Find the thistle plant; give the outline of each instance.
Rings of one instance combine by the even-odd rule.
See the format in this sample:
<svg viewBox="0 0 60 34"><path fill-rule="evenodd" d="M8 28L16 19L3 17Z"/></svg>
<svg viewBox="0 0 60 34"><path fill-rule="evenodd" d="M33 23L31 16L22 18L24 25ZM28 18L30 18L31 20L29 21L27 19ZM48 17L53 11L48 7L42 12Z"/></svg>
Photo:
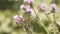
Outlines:
<svg viewBox="0 0 60 34"><path fill-rule="evenodd" d="M53 25L54 29L52 30L54 30L54 34L56 34L57 28L58 30L56 23L56 18L55 13L57 12L57 8L55 3L52 3L51 6L51 10L52 8L51 13L53 13L53 16L54 20Z"/></svg>
<svg viewBox="0 0 60 34"><path fill-rule="evenodd" d="M24 30L24 32L26 32L26 34L35 34L35 32L34 33L33 27L31 23L31 20L33 22L33 20L35 20L35 17L38 21L37 23L39 23L45 30L47 34L50 34L50 32L49 29L43 24L42 21L41 21L40 16L36 13L36 10L34 9L34 6L33 3L34 3L34 0L24 0L24 3L26 3L26 4L22 4L22 5L20 5L20 8L21 10L24 10L27 15L27 17L26 17L27 19L24 18L24 16L23 16L24 14L19 16L19 15L16 15L14 16L14 19L16 22ZM47 6L44 4L38 6L38 10L39 10L39 12L41 12L44 13L46 17L48 18L49 23L51 23L51 19L49 18L49 14L54 13L52 14L54 18L54 22L52 24L56 24L56 18L55 18L56 8L58 8L56 7L56 4L52 3L50 7L51 7L51 12L50 13L46 13L47 10L46 9ZM34 16L32 15L32 12L34 12L36 16ZM55 31L53 32L55 34L57 33ZM25 5L27 4L28 6ZM56 25L55 26L56 27ZM34 18L33 17L34 17ZM53 26L54 27L54 26ZM53 29L54 30L54 29Z"/></svg>

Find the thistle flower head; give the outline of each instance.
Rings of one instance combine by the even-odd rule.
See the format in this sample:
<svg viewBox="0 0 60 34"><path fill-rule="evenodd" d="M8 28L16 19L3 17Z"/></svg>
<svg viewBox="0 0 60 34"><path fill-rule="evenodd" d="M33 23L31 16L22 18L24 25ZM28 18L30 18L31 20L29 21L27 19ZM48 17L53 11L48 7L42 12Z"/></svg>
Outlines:
<svg viewBox="0 0 60 34"><path fill-rule="evenodd" d="M25 21L22 15L18 16L19 15L16 15L13 17L17 24L19 24Z"/></svg>
<svg viewBox="0 0 60 34"><path fill-rule="evenodd" d="M33 3L35 1L33 0L28 0L28 4Z"/></svg>
<svg viewBox="0 0 60 34"><path fill-rule="evenodd" d="M13 17L17 24L21 23L20 22L18 15L16 15Z"/></svg>
<svg viewBox="0 0 60 34"><path fill-rule="evenodd" d="M23 1L29 4L33 3L35 1L33 0L25 0Z"/></svg>
<svg viewBox="0 0 60 34"><path fill-rule="evenodd" d="M21 18L23 18L23 15L18 16Z"/></svg>
<svg viewBox="0 0 60 34"><path fill-rule="evenodd" d="M24 22L25 21L23 17L23 15L20 15L19 17L21 22Z"/></svg>
<svg viewBox="0 0 60 34"><path fill-rule="evenodd" d="M27 3L28 1L29 0L25 0L23 1Z"/></svg>
<svg viewBox="0 0 60 34"><path fill-rule="evenodd" d="M16 15L12 18L17 19L18 17L18 15Z"/></svg>
<svg viewBox="0 0 60 34"><path fill-rule="evenodd" d="M30 13L34 10L32 8L28 7L26 9L27 14L30 15L32 14Z"/></svg>
<svg viewBox="0 0 60 34"><path fill-rule="evenodd" d="M54 9L56 9L56 4L52 3L54 4L51 4L51 8Z"/></svg>
<svg viewBox="0 0 60 34"><path fill-rule="evenodd" d="M39 6L38 5L38 9L42 11L42 12L46 11L46 6L47 5L43 4Z"/></svg>
<svg viewBox="0 0 60 34"><path fill-rule="evenodd" d="M20 7L20 9L24 9L25 11L25 5L23 3Z"/></svg>
<svg viewBox="0 0 60 34"><path fill-rule="evenodd" d="M31 8L27 8L26 11L29 12L33 11L33 9Z"/></svg>
<svg viewBox="0 0 60 34"><path fill-rule="evenodd" d="M52 3L54 4L51 4L51 10L52 8L51 12L54 13L55 13L57 8L56 9L56 4Z"/></svg>

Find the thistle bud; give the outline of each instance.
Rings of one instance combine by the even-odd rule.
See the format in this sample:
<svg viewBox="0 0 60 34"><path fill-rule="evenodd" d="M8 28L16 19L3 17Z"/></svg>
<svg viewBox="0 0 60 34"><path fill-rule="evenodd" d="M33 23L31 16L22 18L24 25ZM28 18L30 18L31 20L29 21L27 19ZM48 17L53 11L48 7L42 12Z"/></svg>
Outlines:
<svg viewBox="0 0 60 34"><path fill-rule="evenodd" d="M54 4L51 4L51 10L52 8L51 12L55 13L56 11L56 4L52 3Z"/></svg>
<svg viewBox="0 0 60 34"><path fill-rule="evenodd" d="M25 9L27 10L26 11L29 16L32 14L30 13L34 10L33 9L29 7Z"/></svg>
<svg viewBox="0 0 60 34"><path fill-rule="evenodd" d="M46 11L46 6L47 5L43 4L39 6L38 5L38 9L43 12Z"/></svg>
<svg viewBox="0 0 60 34"><path fill-rule="evenodd" d="M28 3L28 0L24 0L24 2Z"/></svg>
<svg viewBox="0 0 60 34"><path fill-rule="evenodd" d="M23 1L29 4L33 3L35 1L33 0L25 0Z"/></svg>
<svg viewBox="0 0 60 34"><path fill-rule="evenodd" d="M16 15L13 17L17 24L20 24L20 21L18 15Z"/></svg>
<svg viewBox="0 0 60 34"><path fill-rule="evenodd" d="M28 0L28 4L33 4L34 0Z"/></svg>
<svg viewBox="0 0 60 34"><path fill-rule="evenodd" d="M20 7L20 8L25 10L25 5L23 3Z"/></svg>
<svg viewBox="0 0 60 34"><path fill-rule="evenodd" d="M56 9L56 4L52 3L54 4L51 4L51 8L54 9Z"/></svg>
<svg viewBox="0 0 60 34"><path fill-rule="evenodd" d="M23 15L20 15L19 17L21 22L24 22L25 21L23 17Z"/></svg>
<svg viewBox="0 0 60 34"><path fill-rule="evenodd" d="M18 15L16 15L12 18L17 19L18 17Z"/></svg>

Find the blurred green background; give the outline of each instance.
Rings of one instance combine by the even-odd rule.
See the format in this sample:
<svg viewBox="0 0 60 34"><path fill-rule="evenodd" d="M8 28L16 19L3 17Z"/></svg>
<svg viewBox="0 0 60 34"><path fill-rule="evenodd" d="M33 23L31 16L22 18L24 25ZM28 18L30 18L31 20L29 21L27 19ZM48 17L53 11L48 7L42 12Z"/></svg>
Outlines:
<svg viewBox="0 0 60 34"><path fill-rule="evenodd" d="M21 9L20 11L20 5L23 4L23 0L0 0L0 34L25 34L21 28L21 27L18 26L15 22L13 18L14 15L23 13ZM35 9L39 4L47 3L48 4L48 10L47 8L48 12L50 7L49 6L52 2L55 2L57 5L58 11L60 11L60 0L36 0L34 1L34 5ZM46 34L46 33L43 27L39 25L39 24L35 22L34 24L33 22L34 30L36 33L37 34ZM55 14L57 15L56 19L57 17L57 22L58 26L57 26L59 29L60 32L60 12ZM46 21L46 20L42 20L45 22L45 26L47 22ZM43 16L42 15L42 17L43 17ZM50 17L51 17L51 16L50 15ZM47 26L46 25L46 27L47 27Z"/></svg>

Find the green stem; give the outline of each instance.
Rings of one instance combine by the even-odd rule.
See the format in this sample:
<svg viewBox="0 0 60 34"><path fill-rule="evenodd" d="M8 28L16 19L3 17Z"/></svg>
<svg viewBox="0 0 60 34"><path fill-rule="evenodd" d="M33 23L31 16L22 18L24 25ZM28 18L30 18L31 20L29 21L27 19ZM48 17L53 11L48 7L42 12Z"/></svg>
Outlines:
<svg viewBox="0 0 60 34"><path fill-rule="evenodd" d="M49 31L42 22L40 23L40 20L36 19L39 21L39 24L41 24L47 33L48 34L49 34Z"/></svg>
<svg viewBox="0 0 60 34"><path fill-rule="evenodd" d="M22 27L20 28L23 28L23 31L27 34L28 34L25 27L23 23L22 23L18 25Z"/></svg>
<svg viewBox="0 0 60 34"><path fill-rule="evenodd" d="M38 19L39 18L40 19L38 15L35 11L33 7L34 12Z"/></svg>
<svg viewBox="0 0 60 34"><path fill-rule="evenodd" d="M46 31L47 33L48 34L49 34L49 31L48 30L43 23L40 23ZM40 19L38 15L35 11L34 9L34 12L39 19L38 21L40 22Z"/></svg>
<svg viewBox="0 0 60 34"><path fill-rule="evenodd" d="M34 34L31 24L30 19L31 21L31 16L28 16L27 22L28 26L27 24L28 34Z"/></svg>
<svg viewBox="0 0 60 34"><path fill-rule="evenodd" d="M26 30L24 26L23 27L24 32L26 32Z"/></svg>
<svg viewBox="0 0 60 34"><path fill-rule="evenodd" d="M56 23L55 14L56 13L53 14L54 18L54 23Z"/></svg>
<svg viewBox="0 0 60 34"><path fill-rule="evenodd" d="M48 15L47 13L46 16L49 20L51 23L51 20Z"/></svg>
<svg viewBox="0 0 60 34"><path fill-rule="evenodd" d="M55 34L56 34L55 30L54 33Z"/></svg>
<svg viewBox="0 0 60 34"><path fill-rule="evenodd" d="M53 25L54 23L56 28L56 24L55 13L53 14L54 20L54 22ZM55 30L54 29L54 34L56 34Z"/></svg>
<svg viewBox="0 0 60 34"><path fill-rule="evenodd" d="M46 30L47 34L49 34L49 31L48 30L42 22L41 24L44 28Z"/></svg>
<svg viewBox="0 0 60 34"><path fill-rule="evenodd" d="M34 33L32 29L33 28L29 28L29 30L30 34L34 34Z"/></svg>

